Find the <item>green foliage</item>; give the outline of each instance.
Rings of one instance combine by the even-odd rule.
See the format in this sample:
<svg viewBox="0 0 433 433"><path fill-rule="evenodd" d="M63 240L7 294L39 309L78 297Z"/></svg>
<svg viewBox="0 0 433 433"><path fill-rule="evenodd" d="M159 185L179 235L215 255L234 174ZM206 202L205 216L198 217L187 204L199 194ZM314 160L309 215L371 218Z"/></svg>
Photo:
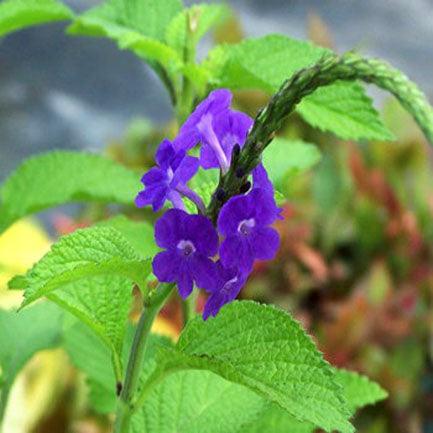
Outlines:
<svg viewBox="0 0 433 433"><path fill-rule="evenodd" d="M373 404L384 399L388 396L387 392L376 383L370 380L366 377L354 372L341 369L335 369L336 379L342 386L344 395L348 403L349 408L354 411L367 405Z"/></svg>
<svg viewBox="0 0 433 433"><path fill-rule="evenodd" d="M1 373L0 378L0 420L5 407L7 396L16 376L34 354L41 350L55 347L60 342L62 313L59 308L52 304L46 303L40 303L21 312L0 310L0 369Z"/></svg>
<svg viewBox="0 0 433 433"><path fill-rule="evenodd" d="M246 40L236 45L217 46L211 53L206 65L212 72L214 86L224 86L234 89L259 89L271 94L275 93L283 82L299 70L313 64L329 51L306 42L293 39L280 35L272 35L261 38ZM299 106L298 110L303 117L314 126L333 132L343 138L348 139L361 139L359 138L386 140L392 139L392 135L380 121L377 113L361 87L355 83L337 83L320 89L310 96L306 97Z"/></svg>
<svg viewBox="0 0 433 433"><path fill-rule="evenodd" d="M272 404L267 407L257 419L243 427L241 433L311 433L316 429L313 425L303 422L297 420L287 412L275 404Z"/></svg>
<svg viewBox="0 0 433 433"><path fill-rule="evenodd" d="M7 0L0 3L0 37L21 29L50 22L57 21L67 20L73 17L72 11L59 1L53 0Z"/></svg>
<svg viewBox="0 0 433 433"><path fill-rule="evenodd" d="M181 56L164 42L166 28L169 23L181 10L182 6L180 0L171 0L162 2L157 0L109 0L101 5L91 9L76 18L68 30L70 34L90 36L103 36L115 40L121 49L130 49L143 59L157 62L168 69L181 67Z"/></svg>
<svg viewBox="0 0 433 433"><path fill-rule="evenodd" d="M212 372L191 370L178 372L171 375L153 389L145 404L134 417L132 427L132 433L233 433L238 432L241 426L247 422L257 419L266 402L256 394L240 385L227 381Z"/></svg>
<svg viewBox="0 0 433 433"><path fill-rule="evenodd" d="M165 37L168 44L179 52L182 53L188 43L196 45L203 36L213 27L221 23L230 16L230 11L226 5L218 4L198 4L183 10L174 17L167 27ZM187 31L189 25L190 39L189 42Z"/></svg>
<svg viewBox="0 0 433 433"><path fill-rule="evenodd" d="M63 343L65 349L74 365L86 375L86 379L89 386L89 400L92 407L97 411L101 413L108 413L114 410L116 399L116 381L111 359L111 354L109 348L101 342L101 341L90 328L72 318L69 320L65 320Z"/></svg>
<svg viewBox="0 0 433 433"><path fill-rule="evenodd" d="M290 181L291 177L308 170L318 163L321 157L320 151L315 145L298 140L290 140L280 137L276 137L272 142L265 150L263 154L263 163L269 174L269 176L276 189L283 191L286 183Z"/></svg>
<svg viewBox="0 0 433 433"><path fill-rule="evenodd" d="M311 340L294 320L285 312L270 306L245 301L231 303L223 308L217 317L204 322L200 317L190 321L184 329L175 350L163 350L158 368L149 382L148 388L160 376L181 369L206 369L220 375L227 380L246 386L265 398L278 404L299 420L310 422L329 431L336 429L346 433L354 430L348 420L349 415L340 388L335 379L333 371L323 359Z"/></svg>
<svg viewBox="0 0 433 433"><path fill-rule="evenodd" d="M25 276L15 277L10 284L11 288L25 288L23 306L27 305L39 298L61 287L79 280L83 278L106 274L111 275L121 275L139 284L144 283L150 270L150 264L148 259L143 259L120 233L111 227L90 227L92 228L78 230L71 234L63 237L56 243L46 255L29 270Z"/></svg>
<svg viewBox="0 0 433 433"><path fill-rule="evenodd" d="M134 221L129 219L123 215L118 215L114 217L97 223L97 227L111 227L120 232L136 251L140 255L144 258L154 256L159 250L154 239L154 229L152 225L145 221Z"/></svg>
<svg viewBox="0 0 433 433"><path fill-rule="evenodd" d="M0 190L0 232L4 231L8 226L20 218L38 211L69 202L87 202L91 201L107 203L132 204L136 194L140 189L139 175L115 162L98 155L66 151L57 151L31 158L22 163L9 178L5 181Z"/></svg>

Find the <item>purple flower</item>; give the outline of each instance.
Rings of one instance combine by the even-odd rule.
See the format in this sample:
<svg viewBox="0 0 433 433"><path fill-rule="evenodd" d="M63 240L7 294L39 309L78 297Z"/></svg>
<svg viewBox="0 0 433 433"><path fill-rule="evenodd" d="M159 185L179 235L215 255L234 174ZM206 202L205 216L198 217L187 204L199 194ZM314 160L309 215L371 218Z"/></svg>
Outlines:
<svg viewBox="0 0 433 433"><path fill-rule="evenodd" d="M137 207L143 207L151 204L154 211L160 210L167 199L171 201L175 207L183 208L183 203L181 198L181 194L186 196L185 191L190 191L186 184L197 171L199 162L197 158L186 155L185 149L176 151L170 141L166 139L161 142L157 151L156 156L157 167L153 167L140 179L146 188L138 194L135 200Z"/></svg>
<svg viewBox="0 0 433 433"><path fill-rule="evenodd" d="M237 112L230 110L232 95L230 91L226 89L219 89L210 93L208 97L200 103L181 128L178 136L174 142L175 148L187 150L193 147L200 142L202 143L200 160L201 164L204 168L211 168L220 166L223 172L227 171L230 164L230 158L234 144L244 145L247 133L253 122L251 118L243 113Z"/></svg>
<svg viewBox="0 0 433 433"><path fill-rule="evenodd" d="M218 235L209 219L201 215L190 215L180 209L169 209L155 224L155 237L157 245L166 250L157 254L153 261L153 271L160 282L177 282L180 296L184 299L190 294L193 288L193 282L197 287L209 290L214 289L217 277L216 264L209 258L217 254L218 244Z"/></svg>
<svg viewBox="0 0 433 433"><path fill-rule="evenodd" d="M212 291L205 305L203 313L203 319L205 320L210 316L215 316L224 305L234 300L237 296L247 280L248 274L241 273L235 267L229 268L225 268L219 260L216 264L218 275L216 287Z"/></svg>
<svg viewBox="0 0 433 433"><path fill-rule="evenodd" d="M279 247L279 235L273 228L269 227L279 215L280 210L276 205L273 196L267 191L261 188L254 188L248 195L232 197L221 209L217 223L219 231L225 238L220 247L220 258L223 265L227 267L235 267L247 274L252 268L255 259L268 260L274 257Z"/></svg>
<svg viewBox="0 0 433 433"><path fill-rule="evenodd" d="M254 122L249 116L243 113L234 111L229 111L231 112L221 114L214 118L211 126L212 126L215 136L218 141L228 163L230 164L233 147L237 144L241 147L244 145L248 132ZM200 160L201 166L206 169L219 167L219 162L211 145L206 145L207 141L203 141L203 145L201 149ZM210 132L208 136L213 137Z"/></svg>

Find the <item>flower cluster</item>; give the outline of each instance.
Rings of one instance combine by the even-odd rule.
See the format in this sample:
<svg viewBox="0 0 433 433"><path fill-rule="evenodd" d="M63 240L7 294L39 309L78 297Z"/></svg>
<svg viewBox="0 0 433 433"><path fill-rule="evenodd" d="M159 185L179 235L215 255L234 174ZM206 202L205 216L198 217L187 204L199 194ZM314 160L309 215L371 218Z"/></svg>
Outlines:
<svg viewBox="0 0 433 433"><path fill-rule="evenodd" d="M136 204L140 208L151 204L154 211L160 210L168 199L174 205L156 222L155 237L157 245L163 249L153 260L153 271L160 282L176 282L180 296L184 299L190 295L194 286L205 290L210 294L205 305L203 316L205 320L210 316L215 316L223 305L235 299L244 285L252 270L255 259L268 260L274 258L279 246L279 235L271 226L279 216L280 210L275 204L273 187L262 164L258 165L252 174L252 189L247 193L233 197L222 207L215 227L205 215L205 206L201 197L188 186L188 182L196 173L200 166L204 169L219 168L223 174L229 169L234 146L242 147L253 122L248 115L230 109L232 95L227 89L220 89L210 93L206 99L199 104L180 129L178 136L171 142L166 139L160 144L156 154L157 166L150 169L143 177L144 190L137 195ZM193 215L186 212L183 197L195 203L199 213ZM198 158L187 153L199 144L201 150Z"/></svg>

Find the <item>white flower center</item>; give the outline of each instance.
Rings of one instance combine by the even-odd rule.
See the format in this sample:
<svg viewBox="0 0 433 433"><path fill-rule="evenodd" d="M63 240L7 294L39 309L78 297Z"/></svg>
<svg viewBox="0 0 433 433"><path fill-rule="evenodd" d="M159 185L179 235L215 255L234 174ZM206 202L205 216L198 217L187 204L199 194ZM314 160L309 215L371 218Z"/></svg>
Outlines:
<svg viewBox="0 0 433 433"><path fill-rule="evenodd" d="M181 240L177 245L177 247L184 256L188 256L192 254L196 251L196 249L194 245L191 241L187 240Z"/></svg>
<svg viewBox="0 0 433 433"><path fill-rule="evenodd" d="M254 218L250 218L250 219L243 220L239 223L238 228L238 232L246 236L250 234L251 230L255 225L255 220Z"/></svg>

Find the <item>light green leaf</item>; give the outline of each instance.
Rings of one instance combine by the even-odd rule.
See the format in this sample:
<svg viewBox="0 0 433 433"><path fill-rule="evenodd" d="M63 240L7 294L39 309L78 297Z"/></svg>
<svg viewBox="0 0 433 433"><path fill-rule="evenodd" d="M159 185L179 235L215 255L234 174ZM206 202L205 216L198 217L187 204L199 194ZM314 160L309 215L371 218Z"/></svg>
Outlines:
<svg viewBox="0 0 433 433"><path fill-rule="evenodd" d="M336 378L343 388L343 393L347 400L348 405L353 412L358 409L386 398L387 394L379 385L373 382L366 377L350 371L339 369L335 369ZM316 430L313 424L298 421L285 411L276 405L272 404L265 408L259 418L253 422L245 426L241 433L260 433L264 432L281 433L311 433Z"/></svg>
<svg viewBox="0 0 433 433"><path fill-rule="evenodd" d="M120 371L120 356L129 313L132 305L132 281L122 276L109 274L105 275L89 276L65 285L47 295L49 299L73 314L91 328L114 353L118 362L116 366Z"/></svg>
<svg viewBox="0 0 433 433"><path fill-rule="evenodd" d="M189 22L192 42L195 46L205 34L214 27L220 24L230 16L230 10L226 5L220 4L197 4L178 13L171 21L167 27L166 32L166 42L178 51L182 53L187 43L187 28Z"/></svg>
<svg viewBox="0 0 433 433"><path fill-rule="evenodd" d="M206 371L196 371L192 370L179 372L171 375L158 385L149 396L145 404L133 418L132 433L236 433L246 423L256 419L266 403L263 399L253 392L242 386L225 380L216 374Z"/></svg>
<svg viewBox="0 0 433 433"><path fill-rule="evenodd" d="M97 223L97 226L108 227L112 227L121 233L130 244L134 247L138 254L145 258L148 257L152 257L161 249L156 245L154 237L154 227L149 222L143 221L138 222L129 219L123 215L119 215L117 216Z"/></svg>
<svg viewBox="0 0 433 433"><path fill-rule="evenodd" d="M53 0L8 0L0 2L0 36L25 28L50 22L66 20L73 18L73 14L71 10L59 1Z"/></svg>
<svg viewBox="0 0 433 433"><path fill-rule="evenodd" d="M302 422L297 420L287 412L275 404L272 404L267 407L257 419L243 427L240 433L311 433L315 431L315 427L309 423Z"/></svg>
<svg viewBox="0 0 433 433"><path fill-rule="evenodd" d="M114 410L116 402L116 381L111 359L111 353L108 347L104 345L92 330L83 324L72 318L69 320L65 320L63 339L63 345L71 360L74 366L85 373L89 389L89 400L92 407L100 413L108 413Z"/></svg>
<svg viewBox="0 0 433 433"><path fill-rule="evenodd" d="M277 403L297 419L313 423L328 431L352 432L353 428L348 420L350 415L345 405L340 386L336 382L334 372L323 359L311 340L294 320L285 312L276 308L251 302L244 301L232 303L224 307L216 317L204 322L200 317L189 322L182 333L175 349L162 351L158 369L153 375L153 381L158 375L181 369L206 369L220 375L227 380L249 387L263 397Z"/></svg>
<svg viewBox="0 0 433 433"><path fill-rule="evenodd" d="M310 66L316 62L329 51L306 42L293 39L280 35L272 35L261 38L249 39L236 45L218 46L210 54L209 58L204 65L214 73L214 85L236 89L259 89L271 94L275 93L284 81L300 69ZM304 99L298 108L301 115L314 126L333 132L343 138L352 139L371 139L388 140L394 137L381 122L376 111L373 107L371 101L365 94L361 86L355 83L337 83L320 89Z"/></svg>
<svg viewBox="0 0 433 433"><path fill-rule="evenodd" d="M77 152L57 151L31 158L22 163L3 184L0 190L0 232L4 231L8 226L20 218L51 207L71 202L93 202L114 203L132 205L136 194L140 189L140 175L102 156Z"/></svg>
<svg viewBox="0 0 433 433"><path fill-rule="evenodd" d="M315 145L298 140L291 140L280 137L276 137L266 149L263 154L263 163L268 172L270 178L277 189L285 191L285 183L293 176L306 171L318 163L321 157L321 153Z"/></svg>
<svg viewBox="0 0 433 433"><path fill-rule="evenodd" d="M71 234L64 236L52 246L51 250L22 277L16 277L10 283L10 288L25 288L23 306L27 305L39 298L47 295L55 290L85 278L101 275L119 275L139 284L144 284L150 271L150 259L143 259L117 230L109 227L90 227L92 228L78 230Z"/></svg>
<svg viewBox="0 0 433 433"><path fill-rule="evenodd" d="M52 304L44 302L33 306L21 312L0 310L0 369L1 373L0 390L0 418L5 407L7 396L15 378L18 373L35 353L41 350L55 347L59 344L61 335L62 312L59 308Z"/></svg>
<svg viewBox="0 0 433 433"><path fill-rule="evenodd" d="M367 405L373 404L388 397L388 393L376 383L372 381L368 378L355 372L342 369L336 369L335 372L337 381L342 385L344 395L348 403L349 408L354 411Z"/></svg>
<svg viewBox="0 0 433 433"><path fill-rule="evenodd" d="M139 56L145 59L158 62L165 67L178 68L181 64L181 57L175 50L164 43L164 37L167 26L176 14L181 11L182 6L180 0L170 0L162 2L157 0L109 0L101 5L87 11L75 19L73 23L68 29L69 34L92 36L100 36L107 37L116 41L121 49L129 49L133 51Z"/></svg>

